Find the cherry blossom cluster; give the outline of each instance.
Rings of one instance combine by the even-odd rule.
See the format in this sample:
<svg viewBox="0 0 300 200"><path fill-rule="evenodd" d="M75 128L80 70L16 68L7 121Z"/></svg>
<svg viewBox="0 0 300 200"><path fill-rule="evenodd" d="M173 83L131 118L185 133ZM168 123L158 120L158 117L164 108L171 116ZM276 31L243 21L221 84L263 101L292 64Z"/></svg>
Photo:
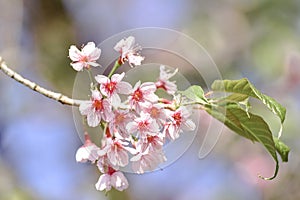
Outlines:
<svg viewBox="0 0 300 200"><path fill-rule="evenodd" d="M113 48L121 54L109 76L97 75L94 78L96 83L91 89L90 99L81 103L79 107L80 114L86 119L87 125L91 127L101 127L103 131L101 145L99 146L92 142L87 132L85 132L85 144L79 148L76 154L76 160L79 162L90 162L96 164L102 174L95 186L100 191L108 191L113 187L121 192L128 187L128 181L121 170L129 164L135 173L142 174L147 171L155 170L160 164L166 161L163 149L164 144L178 138L181 132L194 130L196 126L194 122L190 119L191 113L186 106L181 105L181 96L177 94L177 86L175 82L170 80L177 72L168 70L165 66L161 65L158 77L155 82L144 82L138 81L133 87L130 83L123 81L126 72L119 74L113 72L127 61L131 67L142 64L140 63L145 59L139 54L141 47L135 44L135 38L131 36L118 42ZM89 42L80 50L72 44L69 50L69 56L72 61L71 65L76 71L89 70L91 66L95 67L100 66L96 61L100 58L101 51L93 42ZM161 98L156 94L156 90L164 90L169 99Z"/></svg>

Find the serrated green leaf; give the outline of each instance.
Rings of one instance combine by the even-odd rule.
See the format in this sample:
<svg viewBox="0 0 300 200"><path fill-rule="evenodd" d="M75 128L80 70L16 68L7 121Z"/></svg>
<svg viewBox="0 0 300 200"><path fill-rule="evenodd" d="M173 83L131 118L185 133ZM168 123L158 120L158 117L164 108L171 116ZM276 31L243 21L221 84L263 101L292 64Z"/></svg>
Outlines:
<svg viewBox="0 0 300 200"><path fill-rule="evenodd" d="M285 144L277 138L274 138L275 146L277 151L281 157L282 161L284 162L288 162L288 157L290 150L290 148Z"/></svg>
<svg viewBox="0 0 300 200"><path fill-rule="evenodd" d="M244 78L243 79L237 80L217 80L213 82L212 86L211 86L213 91L220 91L234 93L251 96L260 100L274 113L280 118L282 124L284 122L286 113L286 109L274 99L268 96L261 93L258 89L253 86L248 79Z"/></svg>
<svg viewBox="0 0 300 200"><path fill-rule="evenodd" d="M236 102L243 102L249 98L249 96L247 95L235 93L233 94L232 94L220 100L223 100L221 101Z"/></svg>
<svg viewBox="0 0 300 200"><path fill-rule="evenodd" d="M184 90L186 91L179 92L188 98L189 99L198 103L202 104L206 104L207 102L207 100L204 94L204 92L201 86L195 85L190 86L188 89Z"/></svg>
<svg viewBox="0 0 300 200"><path fill-rule="evenodd" d="M225 107L221 106L211 106L213 105L206 106L206 111L215 118L222 122L233 131L242 136L253 141L256 141L262 144L274 159L276 163L276 168L273 176L269 178L263 178L269 180L270 180L276 177L279 169L278 161L275 144L274 142L272 133L267 123L261 117L251 113L248 113L242 109L237 106L231 104Z"/></svg>

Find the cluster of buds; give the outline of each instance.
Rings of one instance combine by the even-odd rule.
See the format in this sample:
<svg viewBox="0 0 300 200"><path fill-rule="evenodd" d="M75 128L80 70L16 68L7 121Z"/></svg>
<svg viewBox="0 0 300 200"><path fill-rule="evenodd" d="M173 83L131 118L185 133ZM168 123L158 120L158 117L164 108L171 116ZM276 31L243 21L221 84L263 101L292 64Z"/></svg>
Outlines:
<svg viewBox="0 0 300 200"><path fill-rule="evenodd" d="M125 167L130 164L133 172L140 174L145 172L154 170L162 163L166 161L166 158L163 149L164 144L177 139L182 131L193 131L196 127L195 123L190 119L191 113L186 106L181 104L181 96L177 94L177 87L175 81L169 80L175 75L178 70L172 71L168 70L165 66L161 65L159 74L156 82L144 82L138 81L133 87L130 83L123 81L126 72L119 74L114 73L116 69L126 62L131 66L140 65L144 58L138 52L142 49L135 42L135 38L131 36L117 43L114 49L121 54L112 71L108 76L102 75L96 75L94 78L97 84L91 87L91 93L90 100L84 101L80 104L79 109L80 113L86 120L88 126L93 127L101 126L103 130L101 145L99 146L92 142L87 132L85 134L85 142L83 146L79 148L76 154L76 160L79 162L90 162L96 164L102 174L96 184L96 189L108 191L113 187L121 192L128 187L128 182L121 170ZM76 71L89 70L90 66L100 66L97 62L100 56L101 50L95 46L94 42L90 42L80 50L73 45L69 48L69 56L72 61L71 65ZM157 89L164 90L171 99L160 98L156 93Z"/></svg>

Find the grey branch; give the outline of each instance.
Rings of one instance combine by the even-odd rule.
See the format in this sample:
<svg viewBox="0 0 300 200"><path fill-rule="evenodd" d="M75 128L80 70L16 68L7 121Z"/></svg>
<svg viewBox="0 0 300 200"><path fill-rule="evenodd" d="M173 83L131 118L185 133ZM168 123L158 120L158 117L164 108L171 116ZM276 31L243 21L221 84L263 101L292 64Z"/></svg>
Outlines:
<svg viewBox="0 0 300 200"><path fill-rule="evenodd" d="M79 106L82 101L70 98L60 93L57 93L44 88L33 82L23 77L19 74L13 70L8 67L2 58L1 56L0 58L0 69L3 73L22 84L35 91L47 97L55 100L65 105L75 106Z"/></svg>

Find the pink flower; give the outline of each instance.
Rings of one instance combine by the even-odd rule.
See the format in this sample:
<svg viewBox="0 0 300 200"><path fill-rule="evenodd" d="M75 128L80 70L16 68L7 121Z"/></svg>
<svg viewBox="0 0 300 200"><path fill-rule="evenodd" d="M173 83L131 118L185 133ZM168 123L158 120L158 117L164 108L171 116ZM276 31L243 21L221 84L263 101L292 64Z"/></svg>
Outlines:
<svg viewBox="0 0 300 200"><path fill-rule="evenodd" d="M96 189L101 191L105 190L107 191L111 190L111 187L113 187L118 190L121 191L122 191L128 188L129 185L127 180L123 173L119 171L117 171L110 167L108 167L107 173L101 175L98 181L95 185Z"/></svg>
<svg viewBox="0 0 300 200"><path fill-rule="evenodd" d="M96 67L100 65L95 61L99 59L101 52L101 51L99 48L95 47L95 43L93 42L89 42L88 44L83 47L81 51L74 45L71 45L69 51L69 56L72 61L71 65L75 71L82 71L84 68L89 69L91 65L92 66Z"/></svg>
<svg viewBox="0 0 300 200"><path fill-rule="evenodd" d="M127 61L128 61L129 65L141 65L141 63L144 59L145 58L139 55L139 51L141 50L141 47L137 45L135 45L135 38L132 36L128 36L130 37L121 40L115 45L114 49L121 54L119 61L123 64Z"/></svg>
<svg viewBox="0 0 300 200"><path fill-rule="evenodd" d="M150 151L158 151L162 150L164 142L164 140L161 134L157 135L148 135L146 136L146 140L142 141L143 140L139 140L139 143L138 141L137 146L140 145L141 147L141 149L145 149L149 148Z"/></svg>
<svg viewBox="0 0 300 200"><path fill-rule="evenodd" d="M149 106L144 108L144 111L150 114L151 118L155 120L156 121L158 125L163 125L165 122L167 118L165 110L162 105L158 104L152 104Z"/></svg>
<svg viewBox="0 0 300 200"><path fill-rule="evenodd" d="M97 160L99 156L98 153L100 150L100 148L93 143L91 141L87 133L85 133L85 141L84 145L79 148L76 153L76 161L84 163L84 162L91 161L93 163Z"/></svg>
<svg viewBox="0 0 300 200"><path fill-rule="evenodd" d="M84 102L80 104L79 109L81 114L87 116L87 122L89 126L94 127L98 126L101 121L101 119L108 122L109 121L113 118L113 114L111 110L112 109L110 103L107 99L103 99L101 94L98 90L93 90L92 93L92 97L90 101L84 101Z"/></svg>
<svg viewBox="0 0 300 200"><path fill-rule="evenodd" d="M127 151L125 145L129 145L128 144L127 142L124 142L117 138L111 139L113 138L107 138L106 145L103 150L104 151L107 153L107 157L112 165L117 167L119 166L123 167L127 165L128 163L128 159L129 159Z"/></svg>
<svg viewBox="0 0 300 200"><path fill-rule="evenodd" d="M132 161L132 168L135 173L142 174L146 171L151 171L156 169L160 163L161 163L167 160L166 159L162 151L150 151L150 149L148 148L141 152L131 158L130 161Z"/></svg>
<svg viewBox="0 0 300 200"><path fill-rule="evenodd" d="M169 81L170 78L174 76L177 72L178 71L177 69L172 73L169 72L171 71L166 70L164 65L161 65L160 68L160 75L159 79L155 84L157 88L161 88L167 92L168 94L173 95L174 95L177 90L177 84L176 86L175 81Z"/></svg>
<svg viewBox="0 0 300 200"><path fill-rule="evenodd" d="M174 111L175 112L171 111L168 110L170 118L169 117L170 121L165 124L165 128L164 131L167 136L174 140L178 138L179 136L179 132L183 130L190 131L195 130L196 126L194 122L193 121L189 119L190 115L190 112L186 109L187 108L183 106Z"/></svg>
<svg viewBox="0 0 300 200"><path fill-rule="evenodd" d="M121 74L116 74L112 75L111 79L103 75L97 75L95 78L97 82L101 84L100 87L100 89L101 93L111 99L113 105L119 105L121 102L121 100L118 94L128 94L131 92L132 88L132 87L129 83L122 81L123 78L125 74L124 72Z"/></svg>
<svg viewBox="0 0 300 200"><path fill-rule="evenodd" d="M158 97L154 92L156 91L156 87L154 83L152 82L146 82L142 84L141 83L140 81L136 83L133 89L133 91L129 97L129 101L130 107L135 109L138 113L139 112L141 111L143 107L149 107L152 103L156 103L158 101Z"/></svg>
<svg viewBox="0 0 300 200"><path fill-rule="evenodd" d="M152 135L156 135L160 131L159 128L159 127L155 121L151 118L149 113L145 113L142 111L140 115L140 117L136 118L131 122L128 123L126 127L128 132L130 133L134 133L138 132L139 137L143 140L145 140L147 135L147 134Z"/></svg>
<svg viewBox="0 0 300 200"><path fill-rule="evenodd" d="M111 122L110 120L109 127L109 128L113 133L117 133L124 139L126 139L131 136L130 135L127 130L126 127L127 124L133 120L133 114L127 110L115 110L114 113L114 117Z"/></svg>

